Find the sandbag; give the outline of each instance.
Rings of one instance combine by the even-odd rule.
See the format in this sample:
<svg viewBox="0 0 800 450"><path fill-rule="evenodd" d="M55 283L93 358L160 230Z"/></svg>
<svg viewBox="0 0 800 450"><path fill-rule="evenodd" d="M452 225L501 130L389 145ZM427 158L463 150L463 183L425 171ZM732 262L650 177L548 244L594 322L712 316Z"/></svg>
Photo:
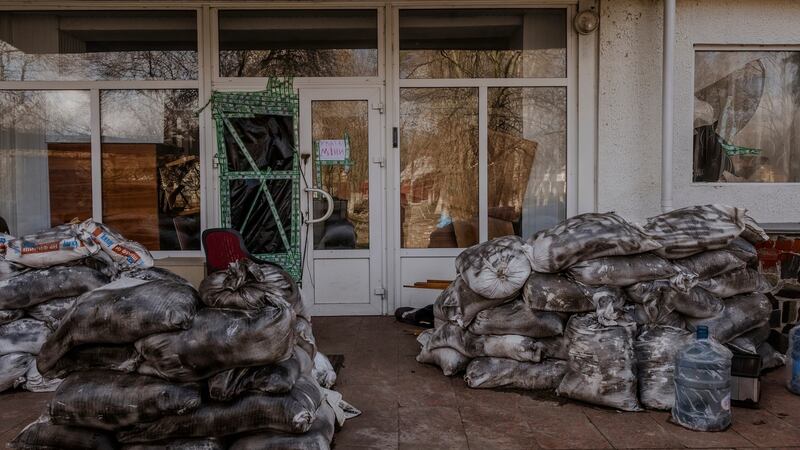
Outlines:
<svg viewBox="0 0 800 450"><path fill-rule="evenodd" d="M533 272L525 283L522 293L522 298L531 309L542 311L561 312L567 313L588 312L595 310L590 290L583 286L561 275L545 274Z"/></svg>
<svg viewBox="0 0 800 450"><path fill-rule="evenodd" d="M78 225L78 228L85 233L89 234L96 244L107 254L112 258L119 267L124 268L136 268L134 267L147 268L152 267L154 263L153 257L144 246L136 242L125 239L122 235L114 231L109 227L101 223L95 222L89 219Z"/></svg>
<svg viewBox="0 0 800 450"><path fill-rule="evenodd" d="M335 424L334 410L324 401L316 412L316 419L309 430L301 435L270 431L253 434L239 438L230 445L230 450L261 450L265 449L276 450L328 450L334 434Z"/></svg>
<svg viewBox="0 0 800 450"><path fill-rule="evenodd" d="M613 212L607 213L587 213L572 217L552 228L539 233L531 239L533 248L532 269L537 272L555 273L567 268L578 262L608 256L619 256L643 253L657 249L661 246L638 227L629 223Z"/></svg>
<svg viewBox="0 0 800 450"><path fill-rule="evenodd" d="M524 362L540 362L543 358L543 346L536 340L527 336L507 335L473 335L467 332L467 348L469 356L474 357L482 356L487 357L506 358Z"/></svg>
<svg viewBox="0 0 800 450"><path fill-rule="evenodd" d="M208 387L209 397L214 400L228 401L246 392L258 392L270 394L286 393L290 391L301 375L310 375L313 367L313 362L307 353L299 347L295 347L292 357L284 361L264 366L230 369L219 373L208 379Z"/></svg>
<svg viewBox="0 0 800 450"><path fill-rule="evenodd" d="M430 343L434 330L428 329L420 334L416 339L421 346L420 352L416 358L417 361L424 364L431 364L436 365L441 368L445 376L450 376L462 372L470 361L470 358L455 349L446 347L430 349Z"/></svg>
<svg viewBox="0 0 800 450"><path fill-rule="evenodd" d="M747 266L753 268L758 268L758 252L753 244L740 237L739 237L731 241L730 245L725 249L738 258L746 262Z"/></svg>
<svg viewBox="0 0 800 450"><path fill-rule="evenodd" d="M726 344L731 349L742 353L746 353L752 355L757 355L759 346L763 343L766 342L770 334L771 330L768 322L763 325L753 329L733 339Z"/></svg>
<svg viewBox="0 0 800 450"><path fill-rule="evenodd" d="M662 246L653 252L668 259L684 258L705 251L724 248L745 229L745 209L722 205L704 205L687 207L671 211L648 219L643 229Z"/></svg>
<svg viewBox="0 0 800 450"><path fill-rule="evenodd" d="M74 305L78 297L67 297L49 300L26 309L25 312L32 318L45 322L50 328L55 330L58 326L60 322Z"/></svg>
<svg viewBox="0 0 800 450"><path fill-rule="evenodd" d="M321 387L328 389L332 388L336 382L337 376L333 366L328 358L321 352L317 352L313 360L313 364L312 373L313 377Z"/></svg>
<svg viewBox="0 0 800 450"><path fill-rule="evenodd" d="M44 343L52 332L48 326L43 322L38 320L28 318L24 318L0 326L0 355L4 355L18 352L34 354L39 354Z"/></svg>
<svg viewBox="0 0 800 450"><path fill-rule="evenodd" d="M531 272L531 247L516 235L509 235L484 242L468 248L461 252L455 260L456 270L470 289L479 295L489 299L499 299L512 297L521 289Z"/></svg>
<svg viewBox="0 0 800 450"><path fill-rule="evenodd" d="M244 310L205 308L197 312L188 330L150 335L136 342L136 349L144 357L138 371L143 374L154 375L177 381L196 381L231 368L266 365L282 361L290 357L295 341L293 328L294 314L287 303L283 302L275 306L252 311Z"/></svg>
<svg viewBox="0 0 800 450"><path fill-rule="evenodd" d="M283 300L294 306L295 303L303 304L299 299L299 292L290 275L276 264L258 264L248 259L243 259L230 264L227 270L213 273L207 276L202 282L199 289L202 301L208 306L216 308L257 309L272 305L278 300Z"/></svg>
<svg viewBox="0 0 800 450"><path fill-rule="evenodd" d="M532 390L545 389L554 389L559 385L566 371L567 362L558 360L546 360L539 363L530 363L501 358L476 358L470 362L466 370L465 381L470 388L506 388Z"/></svg>
<svg viewBox="0 0 800 450"><path fill-rule="evenodd" d="M141 360L140 356L133 345L100 345L90 344L76 347L72 349L59 359L46 375L53 378L61 378L73 372L99 369L129 373L136 371Z"/></svg>
<svg viewBox="0 0 800 450"><path fill-rule="evenodd" d="M6 243L5 259L28 267L43 268L61 265L82 259L98 252L100 248L89 235L74 225L62 225L34 234L28 235L11 240Z"/></svg>
<svg viewBox="0 0 800 450"><path fill-rule="evenodd" d="M53 423L61 425L80 426L113 431L139 423L157 420L163 416L184 414L199 407L201 402L200 387L196 384L173 384L159 378L109 371L94 370L70 374L61 384L50 403L49 413Z"/></svg>
<svg viewBox="0 0 800 450"><path fill-rule="evenodd" d="M676 311L688 317L697 318L706 318L716 316L724 307L724 303L720 298L700 287L695 287L686 292L682 292L674 290L670 290L667 294L665 301Z"/></svg>
<svg viewBox="0 0 800 450"><path fill-rule="evenodd" d="M571 277L580 282L589 285L622 286L628 286L639 282L660 279L668 279L678 273L676 267L667 260L652 254L638 254L640 255L605 257L583 261L572 265L567 272Z"/></svg>
<svg viewBox="0 0 800 450"><path fill-rule="evenodd" d="M7 261L3 255L0 255L0 282L19 275L27 271L32 270L24 266Z"/></svg>
<svg viewBox="0 0 800 450"><path fill-rule="evenodd" d="M773 287L765 277L759 271L748 268L745 268L723 274L716 277L698 282L698 286L715 295L721 298L727 298L735 295L753 292L762 293L766 293L771 291Z"/></svg>
<svg viewBox="0 0 800 450"><path fill-rule="evenodd" d="M746 262L738 257L734 253L727 249L720 249L699 253L688 257L675 260L673 262L686 270L696 274L700 280L711 278L734 270L740 269L746 266Z"/></svg>
<svg viewBox="0 0 800 450"><path fill-rule="evenodd" d="M37 362L39 369L43 374L49 372L60 358L71 349L79 345L92 343L103 344L119 344L132 343L145 336L188 328L199 306L198 293L190 286L169 281L151 281L129 287L97 289L80 297L75 305L62 320L58 329L52 334L43 347Z"/></svg>
<svg viewBox="0 0 800 450"><path fill-rule="evenodd" d="M101 431L87 428L74 427L54 424L46 414L27 426L8 444L9 448L23 450L112 450L116 448L113 437Z"/></svg>
<svg viewBox="0 0 800 450"><path fill-rule="evenodd" d="M198 438L196 439L178 439L147 444L137 444L125 445L120 448L123 450L224 450L226 448L221 441L215 438Z"/></svg>
<svg viewBox="0 0 800 450"><path fill-rule="evenodd" d="M675 360L678 352L694 340L692 333L684 329L667 326L654 326L645 328L635 340L634 345L637 362L639 399L644 406L648 408L666 410L671 409L674 403L675 391L674 382Z"/></svg>
<svg viewBox="0 0 800 450"><path fill-rule="evenodd" d="M481 296L471 290L461 276L457 276L453 282L440 294L436 301L439 305L440 315L444 315L452 318L454 322L465 328L469 325L478 313L486 309L495 307L511 300L507 298L495 299L488 299ZM434 308L436 314L436 305Z"/></svg>
<svg viewBox="0 0 800 450"><path fill-rule="evenodd" d="M26 308L57 298L74 297L107 284L109 280L106 276L95 270L84 266L60 266L48 269L28 271L0 282L0 309L19 309Z"/></svg>
<svg viewBox="0 0 800 450"><path fill-rule="evenodd" d="M25 376L25 381L23 385L23 388L31 392L53 392L58 388L62 381L62 379L46 377L40 374L34 361L30 366Z"/></svg>
<svg viewBox="0 0 800 450"><path fill-rule="evenodd" d="M320 389L316 382L308 377L301 377L289 394L279 395L253 394L244 395L231 402L214 402L202 405L198 408L183 415L175 416L167 416L150 423L140 423L117 434L118 440L123 443L146 442L177 438L214 436L219 437L261 430L272 430L293 433L304 433L308 431L316 418L316 412L323 399Z"/></svg>
<svg viewBox="0 0 800 450"><path fill-rule="evenodd" d="M294 331L297 343L313 360L316 356L317 351L317 347L311 324L307 319L301 316L297 316L294 325Z"/></svg>
<svg viewBox="0 0 800 450"><path fill-rule="evenodd" d="M761 367L762 372L771 369L785 365L787 360L787 356L777 351L769 343L765 342L758 345L757 352L760 357L762 362Z"/></svg>
<svg viewBox="0 0 800 450"><path fill-rule="evenodd" d="M125 270L124 275L125 277L147 281L170 281L183 284L192 285L189 281L177 274L169 270L158 267L150 267L146 268L140 267L136 267L132 269Z"/></svg>
<svg viewBox="0 0 800 450"><path fill-rule="evenodd" d="M670 326L678 328L685 328L685 321L683 316L676 312L670 307L662 303L654 302L645 304L629 303L623 309L623 316L625 321L636 323L638 327L659 325Z"/></svg>
<svg viewBox="0 0 800 450"><path fill-rule="evenodd" d="M14 388L25 381L25 377L30 366L34 364L34 357L30 353L10 353L0 357L0 392Z"/></svg>
<svg viewBox="0 0 800 450"><path fill-rule="evenodd" d="M563 333L564 319L558 313L543 311L533 311L521 298L502 305L481 311L475 318L468 328L471 333L482 335L498 335L511 334L539 338L559 335Z"/></svg>
<svg viewBox="0 0 800 450"><path fill-rule="evenodd" d="M635 411L640 410L637 394L636 362L633 345L633 337L636 333L635 324L624 324L612 326L604 326L598 320L596 312L572 316L568 322L565 334L570 339L569 358L566 372L557 390L558 395L626 411Z"/></svg>
<svg viewBox="0 0 800 450"><path fill-rule="evenodd" d="M0 310L0 325L12 322L21 318L24 314L24 310L18 310L11 309L7 310Z"/></svg>
<svg viewBox="0 0 800 450"><path fill-rule="evenodd" d="M707 325L709 330L709 336L724 344L753 329L768 323L772 308L769 300L765 295L758 293L753 293L734 296L724 301L725 306L721 312L713 317L703 319L687 318L687 328L694 332L697 325Z"/></svg>
<svg viewBox="0 0 800 450"><path fill-rule="evenodd" d="M769 237L765 230L750 216L746 214L744 218L745 229L743 231L740 235L742 238L754 244L768 241Z"/></svg>

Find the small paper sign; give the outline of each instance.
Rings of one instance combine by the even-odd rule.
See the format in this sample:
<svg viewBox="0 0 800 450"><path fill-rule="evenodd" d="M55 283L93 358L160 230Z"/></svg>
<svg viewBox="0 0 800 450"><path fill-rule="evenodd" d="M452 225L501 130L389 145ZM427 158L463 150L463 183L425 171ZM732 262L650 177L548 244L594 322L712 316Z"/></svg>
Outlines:
<svg viewBox="0 0 800 450"><path fill-rule="evenodd" d="M347 157L346 148L346 140L318 140L319 148L319 159L322 161L345 161Z"/></svg>

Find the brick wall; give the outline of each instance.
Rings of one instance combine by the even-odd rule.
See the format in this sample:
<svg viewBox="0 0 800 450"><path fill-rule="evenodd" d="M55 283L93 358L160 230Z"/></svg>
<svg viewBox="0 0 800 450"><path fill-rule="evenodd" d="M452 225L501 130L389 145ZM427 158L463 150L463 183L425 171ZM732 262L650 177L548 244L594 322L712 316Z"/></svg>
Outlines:
<svg viewBox="0 0 800 450"><path fill-rule="evenodd" d="M800 322L800 237L773 236L771 240L757 245L759 256L760 269L773 281L781 283L782 287L773 297L773 314L770 321L773 328L786 332L787 327Z"/></svg>

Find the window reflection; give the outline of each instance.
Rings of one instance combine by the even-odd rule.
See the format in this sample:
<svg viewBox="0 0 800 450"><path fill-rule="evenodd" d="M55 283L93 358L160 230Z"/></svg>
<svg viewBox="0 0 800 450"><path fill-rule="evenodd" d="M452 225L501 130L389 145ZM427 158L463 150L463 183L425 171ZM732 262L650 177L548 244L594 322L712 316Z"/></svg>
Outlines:
<svg viewBox="0 0 800 450"><path fill-rule="evenodd" d="M197 107L197 90L110 90L101 92L103 221L115 228L128 238L138 241L152 250L200 250L200 167L198 137L198 121L194 111Z"/></svg>
<svg viewBox="0 0 800 450"><path fill-rule="evenodd" d="M406 248L420 248L435 247L464 248L478 242L478 88L407 88L400 91L401 201L402 246Z"/></svg>

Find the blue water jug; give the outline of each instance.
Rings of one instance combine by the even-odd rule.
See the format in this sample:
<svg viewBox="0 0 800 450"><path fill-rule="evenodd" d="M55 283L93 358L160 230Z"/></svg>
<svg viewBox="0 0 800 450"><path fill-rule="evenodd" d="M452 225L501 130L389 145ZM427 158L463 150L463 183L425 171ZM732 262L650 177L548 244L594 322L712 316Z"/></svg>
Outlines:
<svg viewBox="0 0 800 450"><path fill-rule="evenodd" d="M789 378L787 386L790 391L796 394L800 395L800 325L799 325L792 328L789 333L789 348L787 354L787 359Z"/></svg>
<svg viewBox="0 0 800 450"><path fill-rule="evenodd" d="M698 431L720 431L725 429L731 424L730 389L730 373L733 354L726 347L714 340L708 338L708 326L699 325L696 330L696 340L677 354L674 380L675 386L675 402L671 412L673 421L684 427Z"/></svg>

